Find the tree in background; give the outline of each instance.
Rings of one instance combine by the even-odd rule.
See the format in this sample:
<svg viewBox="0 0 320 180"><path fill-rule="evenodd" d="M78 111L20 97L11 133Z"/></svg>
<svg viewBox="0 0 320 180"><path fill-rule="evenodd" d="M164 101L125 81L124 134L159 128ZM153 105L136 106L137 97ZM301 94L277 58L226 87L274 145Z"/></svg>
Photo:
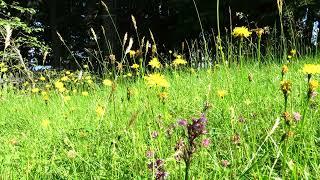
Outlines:
<svg viewBox="0 0 320 180"><path fill-rule="evenodd" d="M29 58L32 58L33 60L42 58L48 53L49 49L41 38L42 37L43 29L42 23L35 20L34 18L37 12L38 11L33 8L29 6L35 5L31 1L20 3L16 1L5 0L0 0L0 30L1 36L0 47L2 51L0 53L1 61L7 64L16 65L20 66L11 66L12 68L16 67L17 69L26 68L29 66L26 62L30 62L31 59L27 60L24 58L28 57L28 51L29 52ZM37 58L30 56L30 54L33 56L39 55Z"/></svg>

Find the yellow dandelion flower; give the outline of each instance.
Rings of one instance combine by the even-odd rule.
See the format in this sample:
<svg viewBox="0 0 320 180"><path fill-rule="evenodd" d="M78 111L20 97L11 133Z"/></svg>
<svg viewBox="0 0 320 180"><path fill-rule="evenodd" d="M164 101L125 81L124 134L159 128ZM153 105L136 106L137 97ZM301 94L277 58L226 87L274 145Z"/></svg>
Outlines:
<svg viewBox="0 0 320 180"><path fill-rule="evenodd" d="M132 77L132 73L127 73L127 77Z"/></svg>
<svg viewBox="0 0 320 180"><path fill-rule="evenodd" d="M38 79L41 81L45 81L47 79L43 76L42 76Z"/></svg>
<svg viewBox="0 0 320 180"><path fill-rule="evenodd" d="M233 36L237 37L241 37L241 38L245 37L246 38L250 36L251 36L252 32L249 31L247 27L241 26L243 27L235 27L232 34L233 34Z"/></svg>
<svg viewBox="0 0 320 180"><path fill-rule="evenodd" d="M68 81L70 79L66 76L65 76L61 78L61 81Z"/></svg>
<svg viewBox="0 0 320 180"><path fill-rule="evenodd" d="M305 64L302 71L303 71L304 74L319 74L320 72L320 65L310 64Z"/></svg>
<svg viewBox="0 0 320 180"><path fill-rule="evenodd" d="M51 86L50 84L46 84L45 87L46 88L48 89L52 87Z"/></svg>
<svg viewBox="0 0 320 180"><path fill-rule="evenodd" d="M33 93L39 93L40 89L38 88L34 88L30 91Z"/></svg>
<svg viewBox="0 0 320 180"><path fill-rule="evenodd" d="M2 67L0 71L3 73L8 71L8 68L6 67Z"/></svg>
<svg viewBox="0 0 320 180"><path fill-rule="evenodd" d="M161 68L161 64L158 59L159 58L154 57L149 63L149 65L153 68L157 68L157 69Z"/></svg>
<svg viewBox="0 0 320 180"><path fill-rule="evenodd" d="M97 106L95 111L96 111L97 116L101 117L104 116L105 112L105 108L101 106Z"/></svg>
<svg viewBox="0 0 320 180"><path fill-rule="evenodd" d="M176 67L180 65L184 65L187 64L187 61L183 59L181 55L178 55L175 60L174 60L172 64Z"/></svg>
<svg viewBox="0 0 320 180"><path fill-rule="evenodd" d="M165 88L169 87L169 83L168 82L163 75L162 75L158 73L154 74L151 74L145 77L144 77L146 81L147 86L152 87L161 87Z"/></svg>
<svg viewBox="0 0 320 180"><path fill-rule="evenodd" d="M131 68L136 69L140 68L139 67L139 65L137 64L133 64L131 67Z"/></svg>
<svg viewBox="0 0 320 180"><path fill-rule="evenodd" d="M47 128L50 124L50 121L48 119L44 119L43 121L42 119L41 125L43 128Z"/></svg>
<svg viewBox="0 0 320 180"><path fill-rule="evenodd" d="M23 83L24 88L25 87L29 85L29 82L27 81Z"/></svg>
<svg viewBox="0 0 320 180"><path fill-rule="evenodd" d="M298 53L297 52L295 49L292 49L290 52L291 55L294 56Z"/></svg>
<svg viewBox="0 0 320 180"><path fill-rule="evenodd" d="M49 100L49 96L47 95L43 95L42 97L44 101L48 101Z"/></svg>
<svg viewBox="0 0 320 180"><path fill-rule="evenodd" d="M60 93L67 92L67 89L64 87L60 88L58 90Z"/></svg>
<svg viewBox="0 0 320 180"><path fill-rule="evenodd" d="M311 80L309 83L309 88L311 91L315 91L319 86L319 82L316 80Z"/></svg>
<svg viewBox="0 0 320 180"><path fill-rule="evenodd" d="M110 86L111 87L113 83L111 80L107 79L105 79L104 81L103 79L103 84L106 86Z"/></svg>
<svg viewBox="0 0 320 180"><path fill-rule="evenodd" d="M87 79L87 83L90 85L93 84L93 80L89 79L88 81Z"/></svg>
<svg viewBox="0 0 320 180"><path fill-rule="evenodd" d="M89 93L86 91L85 91L81 93L83 94L81 95L85 96L89 96Z"/></svg>
<svg viewBox="0 0 320 180"><path fill-rule="evenodd" d="M131 58L135 57L136 53L136 51L132 50L131 51L130 49L129 54Z"/></svg>
<svg viewBox="0 0 320 180"><path fill-rule="evenodd" d="M217 94L220 98L223 98L228 94L226 90L219 90L218 89Z"/></svg>
<svg viewBox="0 0 320 180"><path fill-rule="evenodd" d="M64 86L63 82L59 81L56 81L54 84L57 89L61 89L65 87Z"/></svg>

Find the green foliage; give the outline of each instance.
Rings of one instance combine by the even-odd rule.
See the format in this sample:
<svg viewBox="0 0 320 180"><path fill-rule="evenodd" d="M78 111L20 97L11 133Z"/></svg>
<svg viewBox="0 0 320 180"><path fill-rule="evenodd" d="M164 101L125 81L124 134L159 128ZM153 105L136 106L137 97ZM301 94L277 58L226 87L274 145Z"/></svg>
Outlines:
<svg viewBox="0 0 320 180"><path fill-rule="evenodd" d="M38 40L39 33L43 32L43 28L36 27L31 24L34 16L36 12L33 8L29 8L20 6L18 2L9 3L11 4L5 2L4 0L0 0L0 11L3 17L0 20L0 32L4 41L7 37L11 46L20 48L23 47L34 47L39 48L45 51L49 50L48 46L46 46L44 42ZM1 40L1 46L3 46L5 42ZM7 29L12 31L9 35Z"/></svg>

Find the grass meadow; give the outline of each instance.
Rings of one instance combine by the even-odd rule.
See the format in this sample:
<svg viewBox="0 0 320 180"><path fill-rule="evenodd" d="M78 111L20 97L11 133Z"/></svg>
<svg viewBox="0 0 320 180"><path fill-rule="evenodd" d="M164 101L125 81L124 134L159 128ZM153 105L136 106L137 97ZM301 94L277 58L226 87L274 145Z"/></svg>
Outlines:
<svg viewBox="0 0 320 180"><path fill-rule="evenodd" d="M240 66L236 64L226 65L217 65L211 68L192 69L182 63L174 69L155 69L156 77L141 76L137 73L138 66L132 66L132 73L119 76L116 80L100 79L86 71L45 72L35 75L34 82L27 81L20 86L4 83L1 91L0 102L0 179L176 179L320 179L320 127L319 98L316 93L319 67L315 70L305 65L319 62L318 58L294 58L285 65L278 63L269 63L265 65L249 63Z"/></svg>

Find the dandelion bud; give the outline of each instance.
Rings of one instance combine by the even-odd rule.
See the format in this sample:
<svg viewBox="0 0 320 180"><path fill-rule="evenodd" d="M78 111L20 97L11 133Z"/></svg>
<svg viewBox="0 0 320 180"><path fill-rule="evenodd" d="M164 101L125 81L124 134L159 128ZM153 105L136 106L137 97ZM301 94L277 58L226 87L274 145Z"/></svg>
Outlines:
<svg viewBox="0 0 320 180"><path fill-rule="evenodd" d="M281 82L281 89L284 95L287 97L290 92L291 92L292 84L290 81L286 80L282 81Z"/></svg>
<svg viewBox="0 0 320 180"><path fill-rule="evenodd" d="M289 125L292 119L292 117L290 113L288 112L284 112L282 116L287 124Z"/></svg>
<svg viewBox="0 0 320 180"><path fill-rule="evenodd" d="M283 76L287 73L289 69L288 69L287 65L283 65L282 68L282 76Z"/></svg>

